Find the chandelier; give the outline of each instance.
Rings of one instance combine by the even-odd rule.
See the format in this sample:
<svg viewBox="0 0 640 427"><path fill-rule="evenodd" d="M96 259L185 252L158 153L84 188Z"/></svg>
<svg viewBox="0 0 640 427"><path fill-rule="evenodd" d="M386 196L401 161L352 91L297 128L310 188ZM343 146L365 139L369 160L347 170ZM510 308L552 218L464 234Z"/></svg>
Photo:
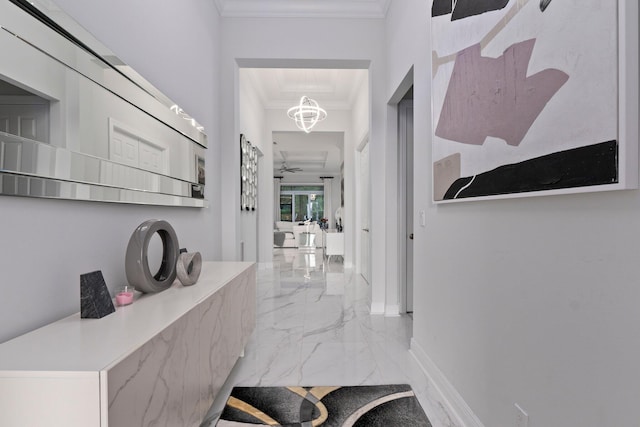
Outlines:
<svg viewBox="0 0 640 427"><path fill-rule="evenodd" d="M306 96L302 96L298 105L291 107L287 113L289 118L294 120L298 128L309 134L311 130L317 122L326 119L327 115L326 111L320 107L316 101Z"/></svg>

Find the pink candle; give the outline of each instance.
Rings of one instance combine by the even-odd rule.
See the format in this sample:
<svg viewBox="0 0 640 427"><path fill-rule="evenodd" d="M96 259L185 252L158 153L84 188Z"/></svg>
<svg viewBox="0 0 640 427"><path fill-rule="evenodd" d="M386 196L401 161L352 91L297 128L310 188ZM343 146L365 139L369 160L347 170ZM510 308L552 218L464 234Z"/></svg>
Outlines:
<svg viewBox="0 0 640 427"><path fill-rule="evenodd" d="M124 291L126 292L119 292L116 296L116 301L117 305L122 306L130 304L133 302L133 292L128 292Z"/></svg>

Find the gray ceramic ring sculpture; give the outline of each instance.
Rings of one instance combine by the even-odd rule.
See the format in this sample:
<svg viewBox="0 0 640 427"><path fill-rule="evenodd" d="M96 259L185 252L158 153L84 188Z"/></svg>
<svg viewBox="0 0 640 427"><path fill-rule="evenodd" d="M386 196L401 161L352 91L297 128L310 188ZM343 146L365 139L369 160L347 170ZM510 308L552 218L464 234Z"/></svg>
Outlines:
<svg viewBox="0 0 640 427"><path fill-rule="evenodd" d="M129 241L126 253L125 264L125 271L128 282L139 291L146 293L160 292L169 288L176 278L176 264L179 253L178 239L174 230L170 224L163 220L147 220L135 229ZM150 239L157 232L162 241L163 251L161 266L155 276L150 272L147 253Z"/></svg>
<svg viewBox="0 0 640 427"><path fill-rule="evenodd" d="M180 253L176 267L177 273L177 277L184 286L189 286L195 284L197 281L201 272L202 262L201 254L197 252L192 253Z"/></svg>

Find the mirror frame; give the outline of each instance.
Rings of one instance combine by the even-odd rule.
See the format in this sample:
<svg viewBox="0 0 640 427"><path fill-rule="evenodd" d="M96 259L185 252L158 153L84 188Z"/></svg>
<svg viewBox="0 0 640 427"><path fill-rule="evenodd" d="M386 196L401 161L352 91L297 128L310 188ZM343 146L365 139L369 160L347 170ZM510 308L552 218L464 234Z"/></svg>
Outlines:
<svg viewBox="0 0 640 427"><path fill-rule="evenodd" d="M5 195L171 206L204 207L204 151L207 147L207 135L199 123L121 60L52 2L48 0L5 0L0 17L0 36L14 37L24 44L24 49L34 49L54 59L147 115L161 126L165 126L177 133L186 144L193 144L186 155L195 154L194 164L187 167L189 179L167 175L60 147L18 137L0 132L0 194ZM28 145L32 150L44 150L53 159L71 159L80 165L97 164L126 176L136 176L137 180L130 182L104 182L100 180L72 177L69 172L59 174L60 164L52 166L47 170L20 167L20 159L11 158L4 148L7 143ZM8 79L10 83L28 90L30 85ZM71 169L71 162L67 161L62 165ZM96 62L101 69L96 73Z"/></svg>

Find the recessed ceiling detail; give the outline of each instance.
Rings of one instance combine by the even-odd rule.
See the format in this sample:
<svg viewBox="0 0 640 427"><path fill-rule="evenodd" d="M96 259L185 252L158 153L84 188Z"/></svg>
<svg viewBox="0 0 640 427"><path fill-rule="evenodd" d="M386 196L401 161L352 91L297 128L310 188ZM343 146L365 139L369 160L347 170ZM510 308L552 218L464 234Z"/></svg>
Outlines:
<svg viewBox="0 0 640 427"><path fill-rule="evenodd" d="M273 154L274 174L278 175L281 171L282 165L292 168L301 168L300 174L338 174L343 160L343 144L344 134L340 132L320 132L308 134L297 132L274 132L274 140L278 143L273 146Z"/></svg>
<svg viewBox="0 0 640 427"><path fill-rule="evenodd" d="M242 68L240 71L241 75L247 77L261 98L262 105L266 109L287 109L299 101L301 96L306 95L312 97L326 110L348 110L352 108L362 82L367 76L369 71L362 69L294 69Z"/></svg>
<svg viewBox="0 0 640 427"><path fill-rule="evenodd" d="M360 69L310 68L306 69L292 68L239 68L240 92L254 106L265 110L266 118L280 123L273 128L273 170L275 176L285 175L300 182L308 182L321 176L340 176L344 157L344 131L337 128L336 124L348 123L357 103L368 102L368 69ZM309 134L299 131L294 131L287 114L287 110L298 101L303 94L314 99L326 110L330 120L335 120L329 128L336 129L332 131L323 130L321 125ZM294 173L281 171L283 164L288 168L300 168ZM314 91L309 88L320 88L320 91Z"/></svg>
<svg viewBox="0 0 640 427"><path fill-rule="evenodd" d="M328 151L286 151L286 157L288 161L293 162L307 164L309 165L314 164L320 167L324 167L326 161L328 157Z"/></svg>
<svg viewBox="0 0 640 427"><path fill-rule="evenodd" d="M385 17L391 0L307 0L303 1L297 0L214 0L221 17L291 17L295 18L304 17L329 18L363 18L380 19Z"/></svg>

